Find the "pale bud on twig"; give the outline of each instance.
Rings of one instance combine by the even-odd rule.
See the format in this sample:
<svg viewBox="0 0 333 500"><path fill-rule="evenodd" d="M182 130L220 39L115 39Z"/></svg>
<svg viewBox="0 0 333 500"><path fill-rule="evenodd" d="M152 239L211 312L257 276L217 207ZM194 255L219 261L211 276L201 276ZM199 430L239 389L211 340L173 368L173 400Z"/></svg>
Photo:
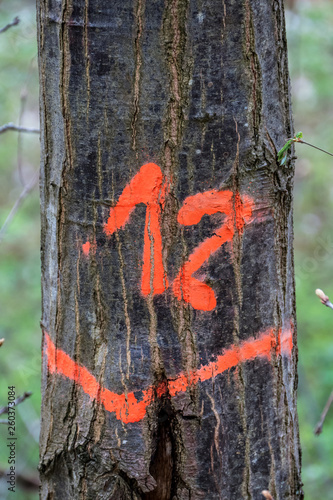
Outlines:
<svg viewBox="0 0 333 500"><path fill-rule="evenodd" d="M268 500L274 500L272 496L268 490L264 490L260 493Z"/></svg>
<svg viewBox="0 0 333 500"><path fill-rule="evenodd" d="M329 297L320 289L316 289L315 292L317 296L318 296L321 301L323 305L325 305L330 308L333 309L333 304L329 301Z"/></svg>
<svg viewBox="0 0 333 500"><path fill-rule="evenodd" d="M322 303L326 303L329 299L328 295L327 297L326 294L320 289L316 289L315 292L318 297L319 297L322 302Z"/></svg>

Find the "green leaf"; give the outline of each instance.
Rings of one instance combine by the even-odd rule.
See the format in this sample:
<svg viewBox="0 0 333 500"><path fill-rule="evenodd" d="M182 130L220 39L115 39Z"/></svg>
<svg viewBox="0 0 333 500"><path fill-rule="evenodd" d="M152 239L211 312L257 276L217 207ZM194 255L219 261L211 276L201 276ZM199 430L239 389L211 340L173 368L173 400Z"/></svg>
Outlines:
<svg viewBox="0 0 333 500"><path fill-rule="evenodd" d="M282 167L285 163L287 158L287 155L285 155L280 162L280 164Z"/></svg>
<svg viewBox="0 0 333 500"><path fill-rule="evenodd" d="M279 150L278 155L278 161L281 161L283 159L284 155L288 150L293 142L294 142L293 139L289 139L286 144Z"/></svg>
<svg viewBox="0 0 333 500"><path fill-rule="evenodd" d="M301 131L299 132L295 135L296 140L297 139L301 139L303 137L303 133Z"/></svg>

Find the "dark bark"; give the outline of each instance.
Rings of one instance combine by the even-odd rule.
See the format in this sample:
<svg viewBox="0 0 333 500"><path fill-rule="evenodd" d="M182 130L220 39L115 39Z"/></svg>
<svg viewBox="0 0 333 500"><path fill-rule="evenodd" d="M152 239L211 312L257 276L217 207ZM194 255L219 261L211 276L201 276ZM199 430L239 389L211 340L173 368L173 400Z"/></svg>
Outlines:
<svg viewBox="0 0 333 500"><path fill-rule="evenodd" d="M43 349L41 455L41 499L98 498L120 500L260 499L260 491L269 489L274 499L301 499L300 458L296 405L297 363L292 239L292 160L280 168L275 153L293 133L291 116L283 4L282 0L111 0L38 0L42 151L41 192L42 224ZM201 260L199 242L205 242L209 254ZM127 221L122 218L130 203L134 205ZM123 189L134 179L129 192Z"/></svg>

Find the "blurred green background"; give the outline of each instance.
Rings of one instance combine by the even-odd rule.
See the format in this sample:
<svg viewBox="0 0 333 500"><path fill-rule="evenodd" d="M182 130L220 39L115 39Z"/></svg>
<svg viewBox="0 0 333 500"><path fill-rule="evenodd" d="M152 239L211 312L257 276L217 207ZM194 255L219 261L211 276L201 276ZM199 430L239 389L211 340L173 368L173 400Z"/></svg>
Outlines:
<svg viewBox="0 0 333 500"><path fill-rule="evenodd" d="M333 311L323 306L314 294L315 288L321 288L333 300L333 219L331 215L333 208L333 158L300 143L296 147L296 168L294 209L295 231L295 266L299 359L299 378L298 405L303 462L303 477L305 498L311 500L321 498L333 500L333 406L327 415L322 434L314 437L313 431L333 387ZM290 71L292 83L293 114L296 132L302 130L305 140L333 153L333 2L326 0L307 1L300 0L288 3L289 8L286 13Z"/></svg>
<svg viewBox="0 0 333 500"><path fill-rule="evenodd" d="M314 436L313 430L333 386L333 311L322 306L314 294L315 288L322 288L333 300L333 177L332 158L299 143L296 147L297 160L295 184L295 262L299 352L299 412L301 439L303 454L303 479L306 498L312 500L318 498L333 499L333 407L328 415L321 436ZM7 385L14 385L18 396L25 391L33 391L33 396L17 407L17 469L24 476L33 480L37 478L40 395L40 308L39 199L37 186L24 200L0 242L0 337L7 339L0 350L0 407L7 402ZM304 133L304 139L333 152L333 35L333 2L329 0L288 0L286 14L295 129ZM0 35L0 126L10 121L30 127L38 127L38 87L35 0L0 0L0 29L16 16L20 17L20 23ZM16 201L39 167L39 135L6 132L0 136L0 228ZM0 498L38 499L38 492L19 489L14 496L8 495L6 480L0 478ZM7 427L0 424L0 475L6 468L8 453L4 445L7 437Z"/></svg>
<svg viewBox="0 0 333 500"><path fill-rule="evenodd" d="M38 186L36 187L23 202L0 242L0 338L5 337L5 343L0 349L0 407L7 403L7 386L15 386L17 397L27 391L33 391L33 396L17 407L16 435L17 439L17 471L34 480L37 476L40 402L40 268L39 245L40 234ZM34 0L2 0L0 4L0 29L19 15L20 23L0 35L0 126L9 122L39 128L38 105L37 41L36 36L35 5ZM10 211L23 190L25 185L30 182L39 167L39 136L35 134L19 134L9 131L0 135L0 227L3 225ZM6 478L0 482L0 499L14 498L27 500L39 498L36 490L32 493L27 489L17 489L16 493L7 492ZM7 441L8 433L6 425L0 425L0 475L6 469L8 454ZM6 419L6 415L1 415L0 419Z"/></svg>
<svg viewBox="0 0 333 500"><path fill-rule="evenodd" d="M314 290L320 287L333 300L333 158L299 143L296 147L297 160L296 165L294 218L295 222L295 267L299 357L299 376L298 405L303 461L303 477L305 498L312 500L319 498L333 500L333 405L327 415L322 434L314 437L313 431L333 387L333 311L322 305L315 295ZM302 130L305 140L333 153L333 2L326 0L306 1L291 2L286 13L290 71L292 83L293 112L296 132Z"/></svg>

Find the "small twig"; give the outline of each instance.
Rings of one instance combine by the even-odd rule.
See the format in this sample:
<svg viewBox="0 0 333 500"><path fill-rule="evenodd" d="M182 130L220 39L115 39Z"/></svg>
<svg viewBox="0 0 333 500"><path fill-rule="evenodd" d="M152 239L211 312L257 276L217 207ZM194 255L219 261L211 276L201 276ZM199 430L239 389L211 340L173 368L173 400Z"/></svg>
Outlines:
<svg viewBox="0 0 333 500"><path fill-rule="evenodd" d="M24 188L19 197L16 201L14 205L0 230L0 243L2 239L7 228L7 227L15 215L19 208L22 203L27 196L33 189L39 177L39 170L38 170L33 177L30 182Z"/></svg>
<svg viewBox="0 0 333 500"><path fill-rule="evenodd" d="M318 147L303 140L299 139L296 141L294 142L298 142L304 144L305 144L320 151L325 153L331 156L333 156L333 154L323 149Z"/></svg>
<svg viewBox="0 0 333 500"><path fill-rule="evenodd" d="M287 155L290 148L294 143L299 143L307 145L322 152L323 152L328 155L333 156L333 154L325 150L305 141L302 139L303 135L301 131L294 135L296 136L289 138L288 137L287 141L282 148L278 151L277 156L281 166L285 163L287 159Z"/></svg>
<svg viewBox="0 0 333 500"><path fill-rule="evenodd" d="M14 401L12 406L15 406L21 403L26 399L32 395L32 392L23 392L25 393L21 396L20 396ZM3 406L5 407L0 408L0 415L8 413L8 406Z"/></svg>
<svg viewBox="0 0 333 500"><path fill-rule="evenodd" d="M317 435L321 434L323 425L327 414L330 407L333 401L333 391L332 391L327 401L323 411L321 415L320 419L316 426L314 430L314 434Z"/></svg>
<svg viewBox="0 0 333 500"><path fill-rule="evenodd" d="M17 143L17 163L18 171L21 182L23 186L25 186L25 182L22 169L22 149L23 137L21 131L18 132ZM27 92L26 88L23 88L21 92L20 101L20 110L19 115L18 126L21 127L22 125L23 116L25 111L25 107L27 99Z"/></svg>
<svg viewBox="0 0 333 500"><path fill-rule="evenodd" d="M315 291L316 295L320 298L322 304L332 309L333 309L333 304L329 301L329 297L320 289L316 289Z"/></svg>
<svg viewBox="0 0 333 500"><path fill-rule="evenodd" d="M38 491L40 484L39 478L38 475L34 475L27 476L18 471L16 471L16 478L18 486L22 489L28 492L29 491L33 492L34 491ZM1 467L0 472L0 478L7 477L8 470L2 469Z"/></svg>
<svg viewBox="0 0 333 500"><path fill-rule="evenodd" d="M24 127L20 126L16 126L15 124L10 122L0 127L0 134L1 134L8 131L15 131L29 133L34 133L38 134L40 133L40 129Z"/></svg>
<svg viewBox="0 0 333 500"><path fill-rule="evenodd" d="M0 348L2 346L5 340L3 337L1 340L0 338Z"/></svg>
<svg viewBox="0 0 333 500"><path fill-rule="evenodd" d="M332 391L327 401L319 421L316 426L314 430L314 435L318 435L322 432L322 428L327 414L330 407L333 401L333 391ZM320 289L316 289L315 293L319 298L320 299L322 304L332 309L333 309L333 304L329 301L329 297Z"/></svg>
<svg viewBox="0 0 333 500"><path fill-rule="evenodd" d="M11 22L6 25L1 29L0 30L0 34L6 31L10 28L14 26L19 24L20 20L19 17L15 17L12 22Z"/></svg>

